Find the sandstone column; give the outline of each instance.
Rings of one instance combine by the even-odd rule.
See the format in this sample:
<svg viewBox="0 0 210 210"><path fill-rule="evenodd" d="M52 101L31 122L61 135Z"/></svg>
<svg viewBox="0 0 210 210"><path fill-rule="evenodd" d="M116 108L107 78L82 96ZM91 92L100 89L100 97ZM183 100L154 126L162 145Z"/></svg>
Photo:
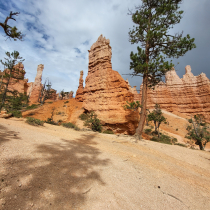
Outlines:
<svg viewBox="0 0 210 210"><path fill-rule="evenodd" d="M84 94L83 89L84 91L83 82L83 71L80 71L80 76L78 90L77 90L75 99L80 102L83 102L83 96Z"/></svg>
<svg viewBox="0 0 210 210"><path fill-rule="evenodd" d="M30 94L30 98L29 100L31 104L36 103L38 102L39 96L42 86L41 82L42 80L42 74L44 67L43 63L42 65L41 63L39 66L38 64L37 70L37 74L34 82L32 88L31 93L28 94Z"/></svg>

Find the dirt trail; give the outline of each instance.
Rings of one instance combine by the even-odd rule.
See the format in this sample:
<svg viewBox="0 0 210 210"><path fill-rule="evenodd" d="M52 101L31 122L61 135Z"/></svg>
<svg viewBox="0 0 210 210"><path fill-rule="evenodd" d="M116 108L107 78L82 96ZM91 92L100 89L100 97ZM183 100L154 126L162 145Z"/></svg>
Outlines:
<svg viewBox="0 0 210 210"><path fill-rule="evenodd" d="M137 143L133 143L131 138L113 135L88 132L77 131L47 124L43 127L36 127L26 124L23 119L0 119L0 209L6 210L25 209L57 209L86 209L90 210L95 209L134 209L152 209L156 210L173 209L210 209L210 152L189 149L178 146L161 144L154 142L143 140Z"/></svg>

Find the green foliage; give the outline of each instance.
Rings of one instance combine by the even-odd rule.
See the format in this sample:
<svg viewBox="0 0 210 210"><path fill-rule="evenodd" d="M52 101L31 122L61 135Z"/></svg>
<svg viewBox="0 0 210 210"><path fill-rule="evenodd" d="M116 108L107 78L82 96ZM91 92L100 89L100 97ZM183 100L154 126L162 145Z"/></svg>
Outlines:
<svg viewBox="0 0 210 210"><path fill-rule="evenodd" d="M64 127L69 128L73 128L73 129L78 131L81 129L79 127L74 124L70 122L66 123L62 123L61 125Z"/></svg>
<svg viewBox="0 0 210 210"><path fill-rule="evenodd" d="M188 134L184 137L195 140L195 144L199 145L200 149L200 150L204 150L205 148L206 143L210 141L210 133L207 129L204 117L203 115L194 115L194 117L189 120L188 121L193 125L188 125L186 129L188 132Z"/></svg>
<svg viewBox="0 0 210 210"><path fill-rule="evenodd" d="M12 113L14 117L19 118L23 117L22 116L22 112L17 110L12 110L8 113Z"/></svg>
<svg viewBox="0 0 210 210"><path fill-rule="evenodd" d="M145 121L146 111L147 95L147 91L148 87L152 88L160 82L167 71L171 70L174 65L171 60L170 62L166 59L171 58L178 58L183 55L188 51L196 47L194 43L194 38L190 38L189 33L186 37L182 37L183 33L172 35L169 34L170 29L176 24L179 23L182 17L183 11L178 11L179 5L183 0L162 0L158 1L152 0L142 0L142 5L135 7L136 11L134 12L130 12L130 15L132 15L132 20L134 23L133 29L129 33L129 40L132 44L136 44L141 43L141 47L137 46L137 53L130 52L130 57L131 60L129 69L133 71L132 76L143 76L142 101L142 106L140 119L138 129L137 127L137 132L140 137L142 133Z"/></svg>
<svg viewBox="0 0 210 210"><path fill-rule="evenodd" d="M142 106L139 101L134 102L130 102L130 104L127 100L126 102L127 104L123 106L125 110L128 109L133 111L137 111L139 107L140 109Z"/></svg>
<svg viewBox="0 0 210 210"><path fill-rule="evenodd" d="M41 120L30 117L27 117L26 123L31 124L29 125L40 126L38 125L43 126L44 125L44 121L41 121Z"/></svg>
<svg viewBox="0 0 210 210"><path fill-rule="evenodd" d="M152 129L145 129L144 132L146 134L151 134Z"/></svg>
<svg viewBox="0 0 210 210"><path fill-rule="evenodd" d="M69 103L69 101L65 101L64 104Z"/></svg>
<svg viewBox="0 0 210 210"><path fill-rule="evenodd" d="M88 119L89 115L85 113L82 113L79 117L80 119L84 121Z"/></svg>
<svg viewBox="0 0 210 210"><path fill-rule="evenodd" d="M75 126L73 123L69 122L67 123L62 123L62 127L63 126L67 128L74 128Z"/></svg>
<svg viewBox="0 0 210 210"><path fill-rule="evenodd" d="M1 78L0 87L0 91L1 93L0 98L1 100L0 109L6 106L4 105L12 102L16 107L18 102L19 104L20 102L17 97L21 97L21 101L23 98L23 96L19 95L20 94L16 91L13 91L8 89L8 86L10 82L10 79L14 79L14 81L16 81L23 80L25 71L23 69L23 71L18 68L15 68L16 63L19 62L23 62L22 57L19 56L19 52L17 51L15 51L11 53L7 52L5 53L7 57L6 57L4 63L1 59L0 62L6 67L6 71L4 73L3 78Z"/></svg>
<svg viewBox="0 0 210 210"><path fill-rule="evenodd" d="M108 134L113 134L115 133L111 130L104 130L103 133Z"/></svg>
<svg viewBox="0 0 210 210"><path fill-rule="evenodd" d="M189 33L186 37L182 37L183 33L178 33L173 36L168 34L169 30L176 24L179 23L182 17L183 11L178 11L179 5L183 0L170 0L152 1L142 0L142 5L137 7L135 12L130 14L135 25L129 33L130 41L133 44L140 42L142 46L145 50L137 46L138 53L131 52L130 59L131 57L130 69L134 69L134 75L142 74L147 76L150 86L154 86L160 81L162 76L175 65L165 60L167 57L169 58L173 57L178 58L183 55L188 51L196 47L194 43L194 38L191 39ZM162 56L165 55L166 57Z"/></svg>
<svg viewBox="0 0 210 210"><path fill-rule="evenodd" d="M176 138L172 138L166 135L162 134L161 136L160 134L160 137L155 136L150 139L151 141L155 141L160 143L169 144L171 144L169 145L173 144L177 142L177 139Z"/></svg>
<svg viewBox="0 0 210 210"><path fill-rule="evenodd" d="M6 37L10 39L10 38L14 39L14 41L18 40L16 39L23 40L23 37L26 35L24 35L19 31L18 30L16 27L17 26L14 26L12 27L8 25L8 20L12 20L16 21L17 20L13 17L16 16L21 13L17 12L15 12L15 13L11 11L9 16L7 16L4 22L5 23L1 23L0 21L0 25L3 29L6 35Z"/></svg>
<svg viewBox="0 0 210 210"><path fill-rule="evenodd" d="M191 123L192 123L192 119L188 119L188 122Z"/></svg>
<svg viewBox="0 0 210 210"><path fill-rule="evenodd" d="M156 103L155 108L152 112L148 114L148 121L153 121L155 126L155 131L157 131L159 136L159 129L161 123L166 121L166 119L162 114L162 112L159 105L157 104Z"/></svg>
<svg viewBox="0 0 210 210"><path fill-rule="evenodd" d="M93 112L89 112L91 113L87 114L88 116L89 117L85 120L84 125L89 127L94 131L101 132L102 130L102 126L100 121L97 117L97 115Z"/></svg>
<svg viewBox="0 0 210 210"><path fill-rule="evenodd" d="M46 78L46 79L41 89L39 96L39 102L42 104L46 103L45 102L45 100L50 99L50 96L51 98L53 92L55 92L50 88L52 87L52 83L50 82L49 78Z"/></svg>
<svg viewBox="0 0 210 210"><path fill-rule="evenodd" d="M36 104L32 104L32 105L26 107L26 111L27 110L35 109L39 107L40 106Z"/></svg>
<svg viewBox="0 0 210 210"><path fill-rule="evenodd" d="M188 147L184 144L178 143L175 143L175 145L181 146L184 147Z"/></svg>
<svg viewBox="0 0 210 210"><path fill-rule="evenodd" d="M49 124L56 125L57 125L59 124L55 122L55 120L54 122L52 118L48 118L45 122Z"/></svg>

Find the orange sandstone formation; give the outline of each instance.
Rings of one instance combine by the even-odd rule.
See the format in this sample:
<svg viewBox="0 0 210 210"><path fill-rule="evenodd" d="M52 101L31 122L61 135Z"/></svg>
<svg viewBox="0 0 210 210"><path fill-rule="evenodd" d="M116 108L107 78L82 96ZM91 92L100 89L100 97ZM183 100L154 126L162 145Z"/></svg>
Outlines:
<svg viewBox="0 0 210 210"><path fill-rule="evenodd" d="M37 74L34 82L32 88L30 95L30 99L29 100L31 104L39 102L38 101L39 97L42 86L41 82L42 80L42 74L44 67L43 63L42 65L41 63L39 66L38 64L37 73Z"/></svg>
<svg viewBox="0 0 210 210"><path fill-rule="evenodd" d="M134 134L138 121L138 114L130 111L125 111L123 107L126 103L126 101L133 101L134 95L129 91L129 87L125 80L123 79L117 71L112 70L112 66L111 61L112 52L110 44L109 45L110 41L101 35L95 43L91 47L89 51L89 59L88 74L86 78L85 86L84 91L84 98L83 105L84 109L90 111L94 111L102 122L105 125L116 132L121 133Z"/></svg>
<svg viewBox="0 0 210 210"><path fill-rule="evenodd" d="M78 90L77 90L75 99L79 102L83 102L83 97L84 93L83 90L84 92L83 81L83 71L80 71L80 76Z"/></svg>
<svg viewBox="0 0 210 210"><path fill-rule="evenodd" d="M188 64L185 69L185 74L182 79L177 75L174 68L165 75L165 83L161 82L158 86L156 86L154 90L150 89L148 91L148 97L147 106L149 109L154 108L155 103L160 104L161 108L171 112L176 112L183 113L188 115L203 114L208 121L210 121L210 81L203 72L198 76L194 76L191 71L191 68ZM141 94L135 95L135 100L141 100Z"/></svg>
<svg viewBox="0 0 210 210"><path fill-rule="evenodd" d="M13 91L18 91L20 93L24 94L24 93L26 94L27 93L28 83L27 85L28 79L24 79L24 76L26 72L24 70L24 65L21 63L19 63L14 66L14 68L15 68L17 72L16 71L14 75L17 79L18 78L20 79L18 80L14 78L10 78L10 81L8 86L8 90ZM1 76L0 80L1 79L4 77L2 77L8 70L6 69L0 74ZM6 79L1 80L4 82L6 82ZM3 85L2 83L1 85Z"/></svg>

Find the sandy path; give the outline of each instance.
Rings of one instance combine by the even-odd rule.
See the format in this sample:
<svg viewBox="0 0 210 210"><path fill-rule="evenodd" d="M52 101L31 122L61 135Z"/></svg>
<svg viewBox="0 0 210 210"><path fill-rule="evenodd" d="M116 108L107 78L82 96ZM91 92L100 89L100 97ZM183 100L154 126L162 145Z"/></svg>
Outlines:
<svg viewBox="0 0 210 210"><path fill-rule="evenodd" d="M79 132L61 127L45 124L45 127L34 127L26 124L23 119L12 119L6 120L0 118L0 209L10 210L21 209L107 209L155 209L153 210L162 209L210 209L210 152L189 149L177 146L167 145L143 140L136 144L131 142L130 137L118 137L114 135L102 134L90 132Z"/></svg>

